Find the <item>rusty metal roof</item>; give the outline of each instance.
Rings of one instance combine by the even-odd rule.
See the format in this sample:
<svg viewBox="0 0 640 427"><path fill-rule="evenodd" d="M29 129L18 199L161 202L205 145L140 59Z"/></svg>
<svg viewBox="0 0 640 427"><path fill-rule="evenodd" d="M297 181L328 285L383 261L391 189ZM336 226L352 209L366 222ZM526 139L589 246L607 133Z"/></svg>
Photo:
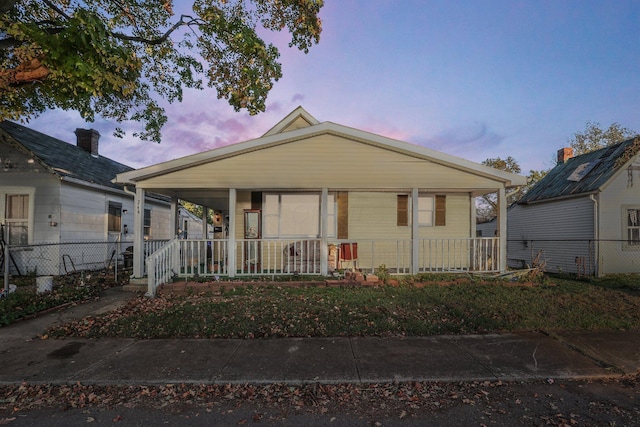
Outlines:
<svg viewBox="0 0 640 427"><path fill-rule="evenodd" d="M552 199L596 193L610 178L634 156L638 153L640 146L640 140L637 136L625 141L588 153L574 157L556 166L518 201L519 204L524 204Z"/></svg>

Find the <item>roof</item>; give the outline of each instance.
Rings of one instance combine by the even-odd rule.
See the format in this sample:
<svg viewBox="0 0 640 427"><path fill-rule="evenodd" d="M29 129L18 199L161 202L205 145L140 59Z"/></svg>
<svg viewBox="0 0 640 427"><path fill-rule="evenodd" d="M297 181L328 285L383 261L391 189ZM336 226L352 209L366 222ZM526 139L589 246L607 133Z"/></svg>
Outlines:
<svg viewBox="0 0 640 427"><path fill-rule="evenodd" d="M531 189L519 200L518 205L559 198L563 198L595 193L601 191L602 187L620 170L624 168L637 154L640 149L640 138L635 137L613 145L569 159L563 163L559 164L550 171Z"/></svg>
<svg viewBox="0 0 640 427"><path fill-rule="evenodd" d="M487 166L431 149L419 146L330 122L320 122L301 107L298 107L289 114L260 138L250 140L161 163L121 174L117 178L117 182L124 183L134 183L158 176L215 161L221 159L240 155L276 146L325 134L340 136L369 145L430 161L442 165L492 179L502 183L506 187L521 186L526 184L526 177L491 168Z"/></svg>
<svg viewBox="0 0 640 427"><path fill-rule="evenodd" d="M89 183L113 188L122 189L124 185L111 182L117 174L133 170L134 169L103 156L95 157L83 149L74 145L9 121L2 121L0 125L0 129L6 132L25 150L36 158L53 173L63 178L71 178Z"/></svg>

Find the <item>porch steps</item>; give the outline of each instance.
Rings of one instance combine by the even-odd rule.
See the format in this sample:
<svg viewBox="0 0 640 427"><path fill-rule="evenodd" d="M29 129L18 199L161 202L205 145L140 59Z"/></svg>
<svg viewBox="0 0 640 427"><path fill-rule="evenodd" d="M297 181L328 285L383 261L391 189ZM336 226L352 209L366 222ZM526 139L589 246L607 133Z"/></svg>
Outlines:
<svg viewBox="0 0 640 427"><path fill-rule="evenodd" d="M240 287L278 287L282 288L319 287L346 287L377 286L382 282L345 280L327 280L325 281L291 281L287 282L283 281L274 282L270 281L258 282L227 281L209 282L177 282L169 284L163 284L158 289L158 295L187 295L212 292L219 292Z"/></svg>
<svg viewBox="0 0 640 427"><path fill-rule="evenodd" d="M123 286L122 288L124 291L135 292L146 292L148 289L148 282L147 278L131 278L128 284Z"/></svg>

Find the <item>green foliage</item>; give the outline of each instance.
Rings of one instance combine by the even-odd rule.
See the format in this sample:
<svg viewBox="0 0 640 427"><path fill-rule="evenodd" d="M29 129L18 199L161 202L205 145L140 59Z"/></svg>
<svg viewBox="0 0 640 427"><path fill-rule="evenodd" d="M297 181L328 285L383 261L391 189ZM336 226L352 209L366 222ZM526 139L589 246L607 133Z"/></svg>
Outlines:
<svg viewBox="0 0 640 427"><path fill-rule="evenodd" d="M324 3L320 0L194 0L191 15L173 16L173 1L97 0L70 2L63 0L9 0L0 17L0 119L28 120L51 108L78 110L86 120L93 121L96 115L122 122L129 120L142 122L143 128L133 136L160 142L160 131L167 119L163 109L156 100L158 96L170 102L181 101L184 88L203 88L203 81L217 90L218 98L225 98L236 110L245 109L252 115L265 110L266 98L273 85L282 75L278 49L259 37L260 27L273 31L287 30L291 36L290 44L305 52L320 39L321 22L317 15ZM123 136L123 130L117 129L116 136Z"/></svg>
<svg viewBox="0 0 640 427"><path fill-rule="evenodd" d="M482 219L489 220L497 215L498 200L497 199L497 193L493 192L479 197L479 202L477 210L477 216ZM521 174L521 167L515 159L510 156L505 159L499 158L490 158L483 161L482 164L499 170L517 174ZM522 194L522 192L518 192L508 197L507 205L509 205L517 200Z"/></svg>
<svg viewBox="0 0 640 427"><path fill-rule="evenodd" d="M576 156L600 149L605 147L622 141L638 134L628 128L622 126L614 121L607 129L603 130L597 122L588 121L584 131L574 133L568 142L573 149Z"/></svg>

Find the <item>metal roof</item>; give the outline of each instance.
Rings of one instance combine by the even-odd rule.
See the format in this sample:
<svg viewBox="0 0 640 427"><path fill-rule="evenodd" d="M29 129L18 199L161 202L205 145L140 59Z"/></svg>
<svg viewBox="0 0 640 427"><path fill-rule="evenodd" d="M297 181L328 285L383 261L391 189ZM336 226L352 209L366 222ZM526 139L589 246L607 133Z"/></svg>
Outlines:
<svg viewBox="0 0 640 427"><path fill-rule="evenodd" d="M640 138L635 137L625 141L591 152L571 158L563 163L557 165L550 171L531 189L517 202L520 204L524 204L558 198L568 197L598 192L603 185L640 150Z"/></svg>

